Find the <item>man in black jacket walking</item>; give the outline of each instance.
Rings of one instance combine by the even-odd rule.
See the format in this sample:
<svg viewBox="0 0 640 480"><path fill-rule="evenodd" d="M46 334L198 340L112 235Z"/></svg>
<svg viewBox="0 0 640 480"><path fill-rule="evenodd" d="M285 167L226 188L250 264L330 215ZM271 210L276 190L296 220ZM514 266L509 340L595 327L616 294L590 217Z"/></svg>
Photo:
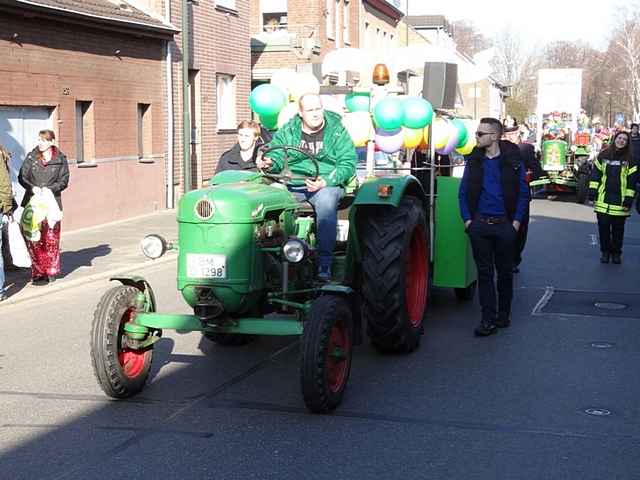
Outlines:
<svg viewBox="0 0 640 480"><path fill-rule="evenodd" d="M523 221L528 204L528 189L525 179L525 172L519 149L513 143L502 140L503 127L500 121L494 118L482 118L476 132L477 145L466 159L466 165L459 192L459 199L461 215L471 242L474 258L478 271L479 292L482 316L480 324L475 330L476 336L487 336L497 332L497 327L505 328L510 325L511 305L513 293L513 261L517 233ZM497 270L497 298L494 283L494 269Z"/></svg>

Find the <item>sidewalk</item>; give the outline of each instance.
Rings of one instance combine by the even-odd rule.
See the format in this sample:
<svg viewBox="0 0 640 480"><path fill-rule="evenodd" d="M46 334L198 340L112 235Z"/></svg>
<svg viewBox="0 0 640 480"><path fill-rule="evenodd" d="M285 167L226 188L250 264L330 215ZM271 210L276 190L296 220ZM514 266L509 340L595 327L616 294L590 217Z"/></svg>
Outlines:
<svg viewBox="0 0 640 480"><path fill-rule="evenodd" d="M63 228L61 240L61 264L62 270L55 282L44 286L30 286L30 269L22 269L15 271L7 271L5 285L8 289L8 298L4 301L0 305L13 304L41 296L44 292L49 293L108 277L136 271L145 267L175 260L175 253L169 251L163 258L153 261L143 256L139 246L140 240L147 234L156 233L171 241L177 241L177 233L176 210L165 210L148 215L65 233Z"/></svg>

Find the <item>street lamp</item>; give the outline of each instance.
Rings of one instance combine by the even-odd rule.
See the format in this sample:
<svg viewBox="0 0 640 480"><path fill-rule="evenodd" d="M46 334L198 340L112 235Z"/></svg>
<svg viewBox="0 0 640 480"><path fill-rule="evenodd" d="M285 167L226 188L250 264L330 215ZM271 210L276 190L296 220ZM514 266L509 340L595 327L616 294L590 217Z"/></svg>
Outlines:
<svg viewBox="0 0 640 480"><path fill-rule="evenodd" d="M608 127L611 128L612 126L612 92L608 91L603 92L609 97L609 116Z"/></svg>

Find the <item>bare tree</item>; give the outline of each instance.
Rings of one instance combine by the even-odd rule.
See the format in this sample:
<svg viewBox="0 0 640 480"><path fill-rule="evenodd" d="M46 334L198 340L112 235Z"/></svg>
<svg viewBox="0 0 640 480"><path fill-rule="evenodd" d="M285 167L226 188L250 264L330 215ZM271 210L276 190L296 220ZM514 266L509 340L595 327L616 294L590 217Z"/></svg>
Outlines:
<svg viewBox="0 0 640 480"><path fill-rule="evenodd" d="M520 37L509 25L496 35L493 42L496 50L496 55L492 63L497 79L506 85L513 85L520 79L521 71L525 58Z"/></svg>
<svg viewBox="0 0 640 480"><path fill-rule="evenodd" d="M491 41L479 32L473 22L466 20L460 20L453 23L454 29L453 37L456 44L457 50L472 58L477 53L490 47L491 47Z"/></svg>

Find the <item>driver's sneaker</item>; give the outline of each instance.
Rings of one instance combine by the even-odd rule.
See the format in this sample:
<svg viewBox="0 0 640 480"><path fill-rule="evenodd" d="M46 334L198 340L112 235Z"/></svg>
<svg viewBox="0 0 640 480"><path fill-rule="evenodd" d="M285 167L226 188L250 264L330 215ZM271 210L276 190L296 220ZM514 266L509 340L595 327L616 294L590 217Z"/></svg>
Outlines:
<svg viewBox="0 0 640 480"><path fill-rule="evenodd" d="M318 275L317 276L320 281L325 282L329 282L331 279L331 268L328 266L320 266L318 271Z"/></svg>

